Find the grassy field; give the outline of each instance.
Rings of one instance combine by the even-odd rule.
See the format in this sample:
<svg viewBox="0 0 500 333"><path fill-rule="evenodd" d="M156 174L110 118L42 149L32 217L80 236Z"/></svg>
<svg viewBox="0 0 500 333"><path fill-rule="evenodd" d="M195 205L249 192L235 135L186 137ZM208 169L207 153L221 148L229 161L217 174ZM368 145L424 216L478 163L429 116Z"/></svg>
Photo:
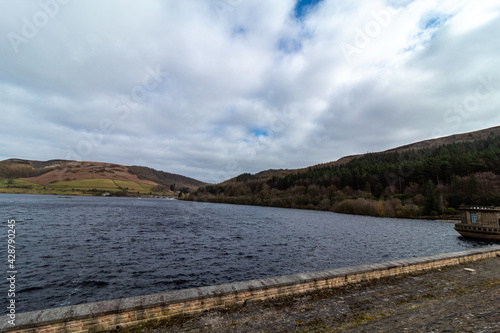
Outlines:
<svg viewBox="0 0 500 333"><path fill-rule="evenodd" d="M73 189L90 190L94 188L104 190L118 190L118 186L110 179L81 179L79 180L67 180L54 182L48 185L49 187L57 189Z"/></svg>
<svg viewBox="0 0 500 333"><path fill-rule="evenodd" d="M11 182L9 185L9 181L5 179L1 180L0 181L0 188L2 187L6 187L10 185L13 186L39 186L43 187L44 186L40 185L30 182L22 180L16 179L11 180Z"/></svg>
<svg viewBox="0 0 500 333"><path fill-rule="evenodd" d="M0 193L15 193L38 194L82 195L93 195L97 193L93 190L107 192L111 193L125 190L134 194L146 195L150 194L159 195L153 191L154 186L147 184L131 181L104 179L86 179L74 180L58 181L45 186L21 180L15 179L13 180L0 180ZM172 193L164 193L167 194L174 194Z"/></svg>
<svg viewBox="0 0 500 333"><path fill-rule="evenodd" d="M28 194L62 194L60 190L54 189L49 187L26 181L17 179L8 180L0 180L0 193L5 193ZM81 195L84 194L80 191L74 191L68 190L63 192L66 195Z"/></svg>
<svg viewBox="0 0 500 333"><path fill-rule="evenodd" d="M49 185L50 187L58 189L71 189L88 190L95 189L109 191L118 191L122 189L126 189L131 192L137 192L145 194L152 192L152 189L154 186L142 183L131 181L118 180L106 179L82 179L78 180L74 180L62 181L55 182Z"/></svg>

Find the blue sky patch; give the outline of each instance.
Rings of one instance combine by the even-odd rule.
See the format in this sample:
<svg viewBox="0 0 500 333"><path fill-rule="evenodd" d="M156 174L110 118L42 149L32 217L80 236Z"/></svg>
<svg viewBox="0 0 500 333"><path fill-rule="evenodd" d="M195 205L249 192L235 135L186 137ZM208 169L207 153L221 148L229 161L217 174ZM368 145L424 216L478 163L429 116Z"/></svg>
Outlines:
<svg viewBox="0 0 500 333"><path fill-rule="evenodd" d="M307 15L309 11L319 4L323 0L298 0L296 5L294 9L295 17L299 19L300 19Z"/></svg>
<svg viewBox="0 0 500 333"><path fill-rule="evenodd" d="M262 129L255 129L251 131L252 135L254 135L256 137L263 136L267 137L268 136L268 132L266 130Z"/></svg>
<svg viewBox="0 0 500 333"><path fill-rule="evenodd" d="M429 43L430 41L434 39L436 35L440 30L452 16L450 15L441 15L438 13L433 13L427 15L423 17L420 23L420 30L417 35L421 38L422 43L425 44Z"/></svg>
<svg viewBox="0 0 500 333"><path fill-rule="evenodd" d="M423 29L438 29L444 25L449 20L451 16L433 16L423 21L421 25Z"/></svg>

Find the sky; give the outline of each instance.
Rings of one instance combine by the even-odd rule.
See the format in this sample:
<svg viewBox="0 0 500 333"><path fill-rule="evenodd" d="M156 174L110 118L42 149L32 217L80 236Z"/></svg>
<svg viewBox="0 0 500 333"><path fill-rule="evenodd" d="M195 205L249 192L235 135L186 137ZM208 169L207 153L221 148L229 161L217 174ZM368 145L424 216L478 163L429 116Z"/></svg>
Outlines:
<svg viewBox="0 0 500 333"><path fill-rule="evenodd" d="M0 0L0 159L17 158L40 160L65 159L140 165L216 183L246 172L253 173L269 169L299 168L336 160L347 155L380 151L418 141L500 125L500 1L426 0L405 1L387 0L272 0L135 0L30 0L18 1Z"/></svg>

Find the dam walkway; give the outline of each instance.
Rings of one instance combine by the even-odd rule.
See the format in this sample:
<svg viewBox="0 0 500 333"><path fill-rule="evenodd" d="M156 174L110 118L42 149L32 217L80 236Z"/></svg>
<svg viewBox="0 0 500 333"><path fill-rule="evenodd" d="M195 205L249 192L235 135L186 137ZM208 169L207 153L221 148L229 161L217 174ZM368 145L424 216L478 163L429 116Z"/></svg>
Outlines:
<svg viewBox="0 0 500 333"><path fill-rule="evenodd" d="M288 296L273 300L253 301L240 306L219 310L213 310L187 317L176 318L141 330L148 333L157 332L500 332L500 257L497 257L458 265L348 285L333 289L295 296Z"/></svg>

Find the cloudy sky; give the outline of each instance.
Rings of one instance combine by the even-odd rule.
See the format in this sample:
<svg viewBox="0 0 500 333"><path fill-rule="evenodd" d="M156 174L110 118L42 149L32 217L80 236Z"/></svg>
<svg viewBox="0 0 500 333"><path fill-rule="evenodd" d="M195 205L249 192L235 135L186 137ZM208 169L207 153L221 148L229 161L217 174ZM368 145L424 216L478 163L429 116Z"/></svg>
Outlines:
<svg viewBox="0 0 500 333"><path fill-rule="evenodd" d="M208 182L219 182L244 172L252 173L271 168L297 168L335 160L345 155L378 151L425 139L500 125L500 1L426 0L419 1L345 0L302 1L292 0L135 0L30 0L18 1L0 0L0 159L17 158L44 160L61 158L147 166L196 178Z"/></svg>

